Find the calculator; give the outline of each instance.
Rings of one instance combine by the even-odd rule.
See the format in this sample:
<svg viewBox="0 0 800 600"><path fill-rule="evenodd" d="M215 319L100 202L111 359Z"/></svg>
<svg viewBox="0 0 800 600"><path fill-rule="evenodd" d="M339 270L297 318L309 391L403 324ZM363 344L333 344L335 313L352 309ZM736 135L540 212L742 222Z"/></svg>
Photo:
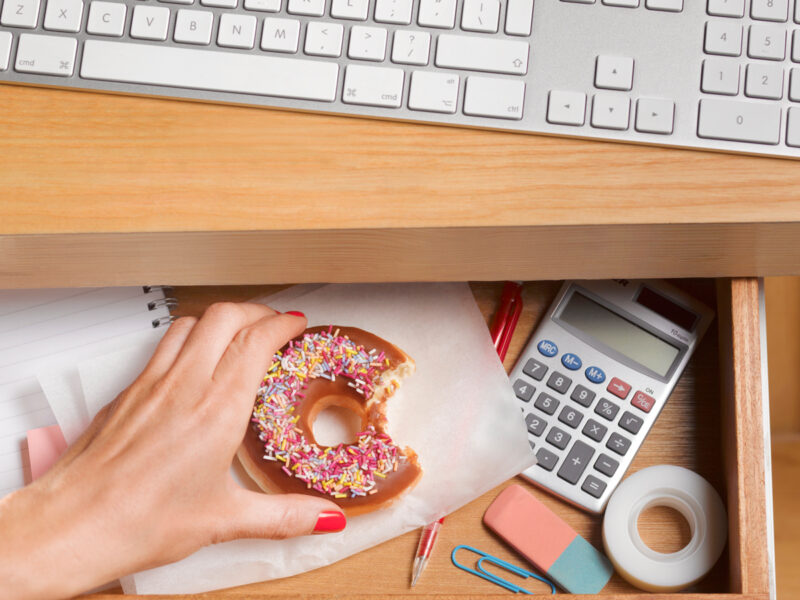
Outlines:
<svg viewBox="0 0 800 600"><path fill-rule="evenodd" d="M513 369L510 378L516 396L521 403L530 443L539 463L523 472L523 476L577 506L594 513L602 512L664 406L687 363L714 316L713 310L666 282L657 280L566 281Z"/></svg>

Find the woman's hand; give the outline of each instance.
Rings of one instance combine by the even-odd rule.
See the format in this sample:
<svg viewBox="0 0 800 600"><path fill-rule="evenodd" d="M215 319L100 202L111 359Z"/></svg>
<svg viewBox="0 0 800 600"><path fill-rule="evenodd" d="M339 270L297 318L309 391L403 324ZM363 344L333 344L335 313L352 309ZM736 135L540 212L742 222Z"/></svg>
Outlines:
<svg viewBox="0 0 800 600"><path fill-rule="evenodd" d="M259 304L222 304L212 305L200 320L185 316L172 324L141 376L112 403L98 414L85 433L44 477L0 501L0 585L5 597L48 598L72 595L131 572L178 560L206 545L239 538L281 538L343 529L346 520L334 502L300 495L269 495L242 489L232 479L228 470L246 431L258 386L276 351L304 330L307 321L301 313L279 314Z"/></svg>

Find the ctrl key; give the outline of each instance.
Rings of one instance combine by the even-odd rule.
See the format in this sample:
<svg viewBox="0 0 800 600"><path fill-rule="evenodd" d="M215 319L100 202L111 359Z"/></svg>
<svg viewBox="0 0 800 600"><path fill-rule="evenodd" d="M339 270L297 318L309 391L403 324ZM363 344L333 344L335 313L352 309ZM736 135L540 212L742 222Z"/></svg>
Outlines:
<svg viewBox="0 0 800 600"><path fill-rule="evenodd" d="M525 83L517 80L472 76L467 78L463 111L465 115L499 118L514 120L521 120L523 116L523 107L525 91Z"/></svg>
<svg viewBox="0 0 800 600"><path fill-rule="evenodd" d="M19 39L15 65L15 71L68 77L72 75L74 70L74 62L77 45L76 39L68 37L30 34L22 34Z"/></svg>

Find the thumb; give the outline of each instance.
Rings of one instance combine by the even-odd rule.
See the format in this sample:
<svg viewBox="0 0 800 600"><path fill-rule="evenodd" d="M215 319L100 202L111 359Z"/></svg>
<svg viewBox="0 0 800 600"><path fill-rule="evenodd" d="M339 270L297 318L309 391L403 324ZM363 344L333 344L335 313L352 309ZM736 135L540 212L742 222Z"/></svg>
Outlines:
<svg viewBox="0 0 800 600"><path fill-rule="evenodd" d="M243 538L281 539L316 533L331 533L340 531L346 527L346 517L340 508L332 501L299 494L268 494L240 489L235 490L222 526L221 541Z"/></svg>

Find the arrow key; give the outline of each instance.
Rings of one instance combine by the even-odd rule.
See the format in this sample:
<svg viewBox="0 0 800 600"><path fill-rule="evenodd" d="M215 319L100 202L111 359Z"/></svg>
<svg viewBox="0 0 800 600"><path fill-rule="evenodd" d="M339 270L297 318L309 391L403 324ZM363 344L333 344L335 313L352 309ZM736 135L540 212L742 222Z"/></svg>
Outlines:
<svg viewBox="0 0 800 600"><path fill-rule="evenodd" d="M602 89L623 90L627 91L632 89L634 66L634 59L627 57L601 56L597 56L595 75L595 87Z"/></svg>
<svg viewBox="0 0 800 600"><path fill-rule="evenodd" d="M582 93L566 91L553 90L549 92L547 119L548 123L578 126L584 125L585 119L586 95Z"/></svg>
<svg viewBox="0 0 800 600"><path fill-rule="evenodd" d="M673 133L675 105L673 101L659 98L640 98L637 102L635 129L640 132L661 134L668 135Z"/></svg>
<svg viewBox="0 0 800 600"><path fill-rule="evenodd" d="M627 97L615 94L601 93L594 94L592 110L591 125L596 128L623 130L628 129L629 123L629 118L630 102Z"/></svg>

